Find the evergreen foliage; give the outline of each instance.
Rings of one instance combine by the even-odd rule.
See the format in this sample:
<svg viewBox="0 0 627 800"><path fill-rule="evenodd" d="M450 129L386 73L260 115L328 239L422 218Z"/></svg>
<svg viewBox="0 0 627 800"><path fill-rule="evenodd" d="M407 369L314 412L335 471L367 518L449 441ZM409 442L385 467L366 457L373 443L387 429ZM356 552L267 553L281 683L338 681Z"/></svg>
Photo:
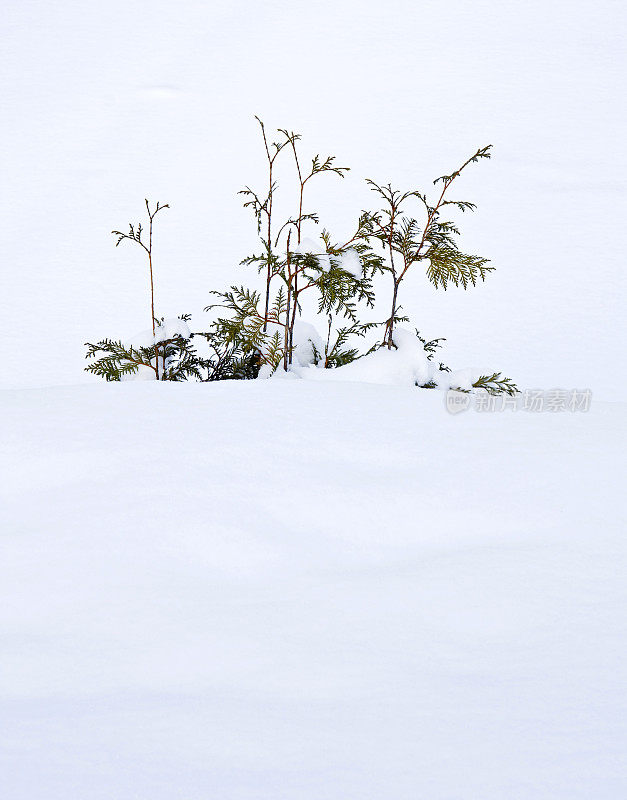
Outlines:
<svg viewBox="0 0 627 800"><path fill-rule="evenodd" d="M229 341L220 325L215 323L208 332L191 333L191 336L203 339L210 354L199 360L201 369L202 381L207 382L225 380L245 380L257 378L261 364L260 353L256 349L243 350L239 341Z"/></svg>
<svg viewBox="0 0 627 800"><path fill-rule="evenodd" d="M87 349L86 359L93 360L85 370L109 381L119 381L138 372L142 367L154 371L156 380L184 381L191 378L202 379L201 370L204 362L199 358L189 338L177 334L168 338L159 338L157 334L153 344L149 346L138 346L126 345L119 341L104 339L94 344L86 343ZM162 327L164 320L155 320L155 329ZM189 315L182 315L179 319L189 321Z"/></svg>
<svg viewBox="0 0 627 800"><path fill-rule="evenodd" d="M286 306L285 293L280 289L267 315L262 314L259 309L261 294L243 287L231 286L230 290L222 292L212 291L222 302L206 306L205 311L217 308L230 312L229 316L219 317L214 324L215 337L245 356L254 354L259 365L268 364L274 372L283 358L285 337L277 331L268 333L268 324L285 328L285 323L280 320L285 316Z"/></svg>
<svg viewBox="0 0 627 800"><path fill-rule="evenodd" d="M345 347L351 336L364 337L369 330L376 327L376 323L364 323L354 322L350 325L346 325L337 329L332 342L334 327L333 328L334 315L329 313L327 335L324 351L319 353L314 343L313 346L316 365L321 364L324 368L331 369L343 366L361 357L361 355L356 347ZM373 352L374 347L367 352Z"/></svg>
<svg viewBox="0 0 627 800"><path fill-rule="evenodd" d="M355 234L344 244L333 243L327 230L322 230L320 252L304 252L302 248L303 226L307 224L319 225L320 214L305 209L305 189L313 178L325 173L343 178L350 168L336 165L334 156L322 157L316 153L307 169L303 167L298 148L302 136L286 129L278 129L280 140L269 145L264 124L257 117L261 130L268 167L268 189L264 196L247 186L241 192L245 198L244 206L253 210L262 250L245 258L240 264L254 266L266 276L265 294L262 311L260 295L255 291L245 295L243 287L219 294L225 309L231 312L234 326L230 333L240 335L247 344L252 340L261 353L263 362L275 370L281 363L286 371L292 363L294 347L294 325L302 310L301 294L312 288L318 293L318 312L333 317L339 315L350 320L350 333L358 331L357 306L360 301L371 308L374 304L373 275L380 269L381 259L373 251L370 243L367 214L360 217ZM291 153L296 175L298 210L281 223L275 237L273 233L273 204L278 185L275 179L275 161L285 149ZM344 268L343 257L351 250L356 253L360 263L359 275ZM330 366L338 363L339 349L324 362ZM276 279L280 286L272 297L272 284ZM342 361L348 358L351 351L343 351ZM269 327L273 332L267 337Z"/></svg>
<svg viewBox="0 0 627 800"><path fill-rule="evenodd" d="M393 288L390 314L385 323L384 344L389 348L393 348L393 330L401 318L397 315L400 308L398 296L400 284L408 271L413 265L422 263L429 281L436 287L446 288L450 283L467 289L469 285L475 285L494 269L484 257L462 253L456 239L461 233L453 222L442 218L443 209L449 205L463 212L476 210L472 202L446 199L446 193L453 182L469 164L491 157L491 145L479 149L458 169L451 174L436 178L433 185L442 184L441 192L434 205L430 205L426 194L417 190L401 192L392 188L391 184L380 185L368 178L367 183L378 196L382 204L381 210L367 214L365 222L371 237L379 241L386 257L380 269L391 274ZM406 213L407 203L414 198L423 208L425 216L424 224Z"/></svg>
<svg viewBox="0 0 627 800"><path fill-rule="evenodd" d="M252 379L257 377L261 361L255 349L243 350L239 340L231 341L221 325L217 322L206 332L192 333L188 336L177 334L168 338L159 338L159 332L164 323L164 319L157 321L155 345L135 346L104 338L96 344L86 343L87 349L86 358L92 361L85 370L109 381L121 381L145 368L155 373L155 379L165 381L180 381L193 379L204 382L232 379ZM200 356L192 340L195 336L204 341L208 355ZM189 321L191 315L182 315L179 319Z"/></svg>
<svg viewBox="0 0 627 800"><path fill-rule="evenodd" d="M473 387L485 390L491 395L506 394L513 396L519 391L517 387L510 378L502 377L500 372L496 372L489 375L483 375L473 383Z"/></svg>
<svg viewBox="0 0 627 800"><path fill-rule="evenodd" d="M279 128L272 142L261 119L257 116L266 162L266 185L262 192L247 186L241 190L244 206L253 212L260 249L240 261L241 266L252 266L263 278L262 290L234 284L224 291L210 291L216 300L204 309L215 316L206 331L159 339L161 326L154 313L153 250L153 222L158 213L169 206L145 202L148 219L147 239L141 224L130 224L128 233L112 231L117 237L116 246L127 239L142 247L148 257L153 341L148 347L132 347L108 338L87 346L88 371L110 381L124 379L148 367L157 380L196 380L255 379L263 366L265 374L292 368L295 350L294 329L303 311L302 294L312 289L318 315L327 319L326 340L310 341L315 365L335 370L382 347L394 349L394 328L409 321L399 302L399 288L409 269L422 268L434 288L477 286L494 268L485 257L464 253L459 245L460 230L448 217L448 210L475 211L473 202L448 198L449 187L470 164L491 158L491 145L479 149L456 170L433 181L439 192L432 202L421 190L398 191L389 184L366 183L381 201L379 210L360 212L354 234L344 241L335 241L323 226L315 244L304 236L320 225L320 213L306 206L309 182L325 174L343 179L350 168L336 165L335 157L316 154L307 162L301 157L301 134ZM278 171L287 158L291 165L297 200L292 214L277 220ZM363 322L364 311L375 308L375 281L378 275L392 278L392 304L383 322ZM493 394L513 394L518 390L511 380L497 372L480 376L473 386ZM415 330L429 361L445 339L426 340ZM411 214L413 205L422 211L422 221ZM381 339L372 341L374 331L383 328ZM422 385L424 389L436 387L435 380ZM439 371L451 371L440 361Z"/></svg>

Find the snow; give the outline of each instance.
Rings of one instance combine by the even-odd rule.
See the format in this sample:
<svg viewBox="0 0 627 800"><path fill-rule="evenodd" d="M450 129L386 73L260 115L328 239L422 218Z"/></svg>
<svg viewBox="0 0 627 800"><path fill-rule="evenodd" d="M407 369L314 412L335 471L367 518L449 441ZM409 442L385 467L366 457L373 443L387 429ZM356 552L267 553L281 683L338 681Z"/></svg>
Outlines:
<svg viewBox="0 0 627 800"><path fill-rule="evenodd" d="M432 381L439 390L459 389L475 392L472 385L480 376L490 374L490 370L471 368L449 371L441 371L436 362L428 360L423 345L413 332L400 326L396 327L393 336L395 348L383 347L348 364L334 369L325 369L321 360L315 363L314 345L319 356L324 353L325 343L314 325L301 319L295 322L293 360L288 373L279 368L273 373L268 365L263 366L259 374L259 379L291 379L296 378L327 382L354 382L395 386L421 386ZM283 331L277 324L269 324L268 335Z"/></svg>
<svg viewBox="0 0 627 800"><path fill-rule="evenodd" d="M314 325L301 319L295 319L293 331L293 343L292 358L294 367L312 365L315 359L314 345L319 355L324 352L325 344ZM267 334L270 339L278 332L283 343L283 328L275 323L269 323L267 327ZM264 369L260 376L263 379L270 376L270 371ZM274 374L275 378L285 377L285 372L281 376L278 369Z"/></svg>
<svg viewBox="0 0 627 800"><path fill-rule="evenodd" d="M0 635L3 650L0 701L3 798L199 800L380 800L610 799L625 797L626 700L624 504L620 485L625 404L596 402L587 413L446 413L442 393L410 388L292 380L182 384L131 383L2 392L0 399L5 439L1 508Z"/></svg>
<svg viewBox="0 0 627 800"><path fill-rule="evenodd" d="M186 321L178 318L163 319L165 320L155 326L154 335L152 328L146 329L127 339L124 343L127 348L149 348L156 344L169 340L179 336L188 339L191 335L189 327ZM148 366L140 365L135 372L122 374L121 380L125 382L144 381L156 381L156 372ZM160 370L164 369L163 357L151 358L151 364L156 365L158 360Z"/></svg>
<svg viewBox="0 0 627 800"><path fill-rule="evenodd" d="M8 1L2 14L2 252L2 388L0 401L3 435L0 492L0 767L2 800L615 800L625 797L626 704L624 450L625 372L621 369L626 288L623 251L606 232L621 230L625 217L625 4L612 0L516 4L399 0L386 15L370 0L253 4L189 0L75 5ZM85 373L84 342L123 336L149 321L149 275L144 251L129 241L117 247L109 231L145 221L144 198L171 204L154 222L155 313L169 320L186 311L201 331L211 291L239 283L262 289L263 277L235 265L260 247L252 217L236 193L247 184L263 194L268 183L255 112L270 132L285 124L301 134L303 170L317 152L352 168L344 180L324 175L306 184L304 211L320 213L320 225L302 229L313 243L325 226L337 241L349 241L361 209L375 210L365 177L406 190L428 190L434 178L457 167L477 146L494 143L494 158L461 177L454 199L476 201L478 213L458 215L464 250L491 258L497 271L474 290L434 291L421 270L406 273L399 302L425 337L447 336L444 361L457 365L485 363L526 387L593 390L588 413L446 413L444 391L418 391L412 383L428 375L441 389L472 384L475 368L441 374L401 329L395 333L399 350L380 352L335 371L313 367L312 342L320 346L314 291L302 294L305 320L296 331L296 364L285 380L170 385L149 379L106 385ZM275 215L283 222L298 212L297 172L287 158L276 174ZM379 277L373 320L386 319L392 288ZM344 255L343 266L357 275L357 261Z"/></svg>
<svg viewBox="0 0 627 800"><path fill-rule="evenodd" d="M156 380L156 371L145 365L138 365L135 372L124 373L121 377L121 381L125 382L134 381L152 381ZM160 370L163 370L163 358L159 357L158 361ZM151 363L154 367L157 362L156 358L151 359Z"/></svg>
<svg viewBox="0 0 627 800"><path fill-rule="evenodd" d="M294 253L305 255L310 254L315 256L319 267L323 270L328 271L331 267L331 261L330 257L326 252L326 246L321 238L317 242L309 238L303 238L300 243L296 244L293 249Z"/></svg>
<svg viewBox="0 0 627 800"><path fill-rule="evenodd" d="M331 267L332 260L326 251L326 245L322 239L315 240L306 237L293 247L293 252L302 255L310 254L316 256L318 264L322 269L328 271ZM337 256L333 256L333 261L341 268L350 273L356 277L360 278L362 274L362 267L359 255L354 248L349 248Z"/></svg>
<svg viewBox="0 0 627 800"><path fill-rule="evenodd" d="M337 260L340 268L358 278L362 277L362 265L357 251L352 248L350 248L341 254Z"/></svg>
<svg viewBox="0 0 627 800"><path fill-rule="evenodd" d="M305 237L292 248L294 253L303 255L310 254L317 255L322 253L326 253L326 248L324 242L320 239L317 243L310 238Z"/></svg>
<svg viewBox="0 0 627 800"><path fill-rule="evenodd" d="M180 336L184 338L189 338L191 334L187 322L178 318L169 318L164 320L155 326L154 336L152 328L146 329L136 334L125 341L126 347L141 348L149 348L153 346L155 342L159 343Z"/></svg>
<svg viewBox="0 0 627 800"><path fill-rule="evenodd" d="M301 366L305 366L314 362L315 357L314 346L319 355L324 352L324 342L315 327L311 324L303 320L296 320L293 329L293 352L292 357L294 362Z"/></svg>
<svg viewBox="0 0 627 800"><path fill-rule="evenodd" d="M295 373L300 377L308 380L327 381L350 381L398 386L413 386L426 383L435 373L435 366L428 361L422 344L413 332L397 327L393 337L396 349L381 348L370 354L350 363L332 370L311 365L306 369L294 369Z"/></svg>

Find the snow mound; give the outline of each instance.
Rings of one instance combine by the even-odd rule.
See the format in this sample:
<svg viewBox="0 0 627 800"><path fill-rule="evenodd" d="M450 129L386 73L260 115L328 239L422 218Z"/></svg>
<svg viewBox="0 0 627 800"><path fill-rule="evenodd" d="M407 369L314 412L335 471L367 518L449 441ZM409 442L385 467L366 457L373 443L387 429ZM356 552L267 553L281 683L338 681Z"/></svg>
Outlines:
<svg viewBox="0 0 627 800"><path fill-rule="evenodd" d="M0 703L3 800L530 800L618 800L627 796L624 767L627 664L625 641L626 557L621 479L623 403L594 404L587 414L448 414L440 393L407 388L291 381L113 384L0 393L4 435L0 492L0 637L3 646Z"/></svg>
<svg viewBox="0 0 627 800"><path fill-rule="evenodd" d="M396 349L381 348L372 353L346 365L333 369L326 369L311 365L307 368L294 370L298 376L307 380L330 381L347 381L400 386L412 386L423 384L429 381L434 371L433 366L428 360L422 344L412 332L402 328L396 328L393 338Z"/></svg>
<svg viewBox="0 0 627 800"><path fill-rule="evenodd" d="M272 373L269 366L263 366L259 374L260 379L271 378L281 380L297 378L325 382L352 382L396 386L423 386L428 383L441 390L458 389L473 392L473 384L485 371L469 368L449 372L440 370L433 361L429 360L422 343L413 332L401 327L396 328L393 335L395 349L381 348L346 365L332 369L325 369L320 362L316 363L316 351L320 355L324 353L325 343L313 324L299 320L295 322L293 362L287 373L281 368ZM277 331L282 335L282 328L277 325L268 325L268 331L271 336Z"/></svg>

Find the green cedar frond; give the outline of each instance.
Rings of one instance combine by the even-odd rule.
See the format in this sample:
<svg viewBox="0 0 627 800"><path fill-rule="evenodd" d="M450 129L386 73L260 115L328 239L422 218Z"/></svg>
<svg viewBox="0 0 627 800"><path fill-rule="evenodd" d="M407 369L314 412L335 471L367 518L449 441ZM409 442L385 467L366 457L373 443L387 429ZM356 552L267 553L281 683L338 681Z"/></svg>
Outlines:
<svg viewBox="0 0 627 800"><path fill-rule="evenodd" d="M214 323L216 331L224 340L225 344L235 347L244 353L258 352L260 363L269 363L274 366L277 348L273 336L269 336L264 329L269 321L285 328L285 323L279 319L286 309L285 293L279 291L267 319L260 312L258 308L261 297L257 291L231 285L230 291L222 292L210 292L220 298L221 302L206 306L205 311L215 308L225 309L230 315L226 317L221 317Z"/></svg>
<svg viewBox="0 0 627 800"><path fill-rule="evenodd" d="M500 372L496 372L489 375L482 375L473 383L473 387L483 389L492 395L505 394L513 396L520 391L514 382L510 378L502 377Z"/></svg>
<svg viewBox="0 0 627 800"><path fill-rule="evenodd" d="M351 336L363 337L367 331L371 326L368 324L363 324L355 322L349 326L345 326L338 329L335 335L335 341L332 347L329 340L325 348L324 359L318 356L317 361L324 361L324 368L336 368L347 364L361 357L358 350L353 347L346 348L345 345ZM331 331L332 317L329 317L329 339Z"/></svg>
<svg viewBox="0 0 627 800"><path fill-rule="evenodd" d="M312 160L312 165L309 177L321 172L332 172L338 175L339 177L344 178L346 172L350 171L350 168L346 167L340 167L334 166L335 156L329 156L323 161L318 154Z"/></svg>
<svg viewBox="0 0 627 800"><path fill-rule="evenodd" d="M468 211L466 210L472 211L476 210L477 206L473 203L464 201L443 200L440 205L443 206L448 205L452 205L456 207L463 212Z"/></svg>
<svg viewBox="0 0 627 800"><path fill-rule="evenodd" d="M282 233L291 227L298 230L298 219L289 218L281 227L275 239L275 247L277 246ZM300 218L301 224L308 221L319 225L319 217L317 213L313 212L309 212L307 213L303 213Z"/></svg>
<svg viewBox="0 0 627 800"><path fill-rule="evenodd" d="M464 164L454 172L449 175L443 175L433 181L434 185L441 181L446 185L450 184L469 164L477 162L481 159L491 159L491 153L492 145L490 145L478 149L475 154L468 159Z"/></svg>
<svg viewBox="0 0 627 800"><path fill-rule="evenodd" d="M427 256L430 261L427 271L427 277L435 288L442 287L445 291L449 283L466 288L471 284L475 286L479 280L485 280L486 274L494 270L494 267L488 266L489 260L478 256L464 254L453 247L445 245L430 248Z"/></svg>
<svg viewBox="0 0 627 800"><path fill-rule="evenodd" d="M86 371L103 378L107 381L120 381L123 375L136 373L140 366L145 366L154 370L154 366L151 362L151 351L154 356L154 348L140 348L126 347L122 342L108 339L104 339L94 344L85 342L87 348L86 359L97 359L85 368ZM100 353L104 355L96 358Z"/></svg>
<svg viewBox="0 0 627 800"><path fill-rule="evenodd" d="M421 335L418 329L415 329L416 337L420 340L427 355L428 360L432 360L434 355L438 348L442 347L441 342L445 342L447 338L441 337L428 341Z"/></svg>
<svg viewBox="0 0 627 800"><path fill-rule="evenodd" d="M389 208L383 213L389 213L389 209L393 209L398 210L403 203L409 198L417 195L416 191L408 191L403 193L393 189L390 183L386 185L380 185L371 179L367 178L366 182L371 188L371 190L379 194Z"/></svg>

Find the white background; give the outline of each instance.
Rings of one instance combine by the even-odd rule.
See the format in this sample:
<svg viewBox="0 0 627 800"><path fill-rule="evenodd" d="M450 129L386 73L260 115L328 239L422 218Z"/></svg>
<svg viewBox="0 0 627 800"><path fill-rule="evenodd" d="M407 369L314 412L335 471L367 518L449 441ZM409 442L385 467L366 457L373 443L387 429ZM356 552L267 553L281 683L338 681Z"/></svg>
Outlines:
<svg viewBox="0 0 627 800"><path fill-rule="evenodd" d="M493 161L472 167L458 185L457 196L478 202L478 213L461 218L464 249L491 258L498 271L474 291L435 292L422 275L415 275L404 288L403 304L424 335L448 337L444 359L454 367L478 365L505 371L526 388L591 387L598 398L620 398L625 282L621 235L625 217L624 4L620 2L317 2L21 2L3 3L0 59L2 191L0 202L4 386L93 382L83 371L84 341L129 336L148 325L147 272L138 247L116 247L110 230L141 219L144 197L172 204L158 221L155 262L158 315L193 312L197 330L211 289L254 279L236 264L255 247L254 226L236 193L245 183L263 187L263 156L253 114L261 115L268 127L288 127L303 134L303 156L332 153L353 170L345 181L322 178L310 199L338 240L351 231L359 209L373 205L364 177L406 188L424 188L437 176L453 169L480 145L494 144Z"/></svg>

